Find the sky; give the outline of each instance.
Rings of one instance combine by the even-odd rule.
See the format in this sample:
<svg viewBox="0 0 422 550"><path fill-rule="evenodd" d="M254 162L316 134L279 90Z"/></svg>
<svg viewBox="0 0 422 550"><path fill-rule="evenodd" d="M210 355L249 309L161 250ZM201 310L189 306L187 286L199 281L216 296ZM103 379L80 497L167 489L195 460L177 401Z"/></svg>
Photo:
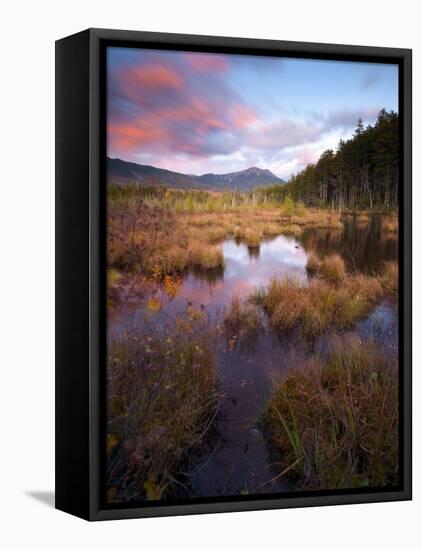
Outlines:
<svg viewBox="0 0 422 550"><path fill-rule="evenodd" d="M328 148L335 149L340 138L347 139L352 136L358 119L362 119L365 125L374 123L381 108L398 112L398 65L300 59L108 47L107 52L107 155L111 157L189 174L224 173L241 170L254 166L270 170L279 177L287 179L313 162Z"/></svg>

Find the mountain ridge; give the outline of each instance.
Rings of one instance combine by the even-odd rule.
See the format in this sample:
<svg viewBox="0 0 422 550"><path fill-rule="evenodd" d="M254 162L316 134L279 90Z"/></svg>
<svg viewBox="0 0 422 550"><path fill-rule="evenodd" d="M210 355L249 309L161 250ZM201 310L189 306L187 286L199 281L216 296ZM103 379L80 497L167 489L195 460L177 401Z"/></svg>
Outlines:
<svg viewBox="0 0 422 550"><path fill-rule="evenodd" d="M285 183L285 181L278 177L269 170L253 166L243 170L221 174L208 173L201 175L185 174L155 167L151 165L145 165L107 157L107 182L122 185L137 183L148 185L162 185L176 188L214 190L230 189L242 191L249 191L256 187L266 186Z"/></svg>

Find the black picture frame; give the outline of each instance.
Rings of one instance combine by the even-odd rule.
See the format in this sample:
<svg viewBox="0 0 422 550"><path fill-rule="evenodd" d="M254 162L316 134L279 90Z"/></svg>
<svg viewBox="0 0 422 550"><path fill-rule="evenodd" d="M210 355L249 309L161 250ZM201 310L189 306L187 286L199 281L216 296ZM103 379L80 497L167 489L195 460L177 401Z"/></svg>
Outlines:
<svg viewBox="0 0 422 550"><path fill-rule="evenodd" d="M411 385L412 327L411 297L412 289L412 202L412 51L407 49L339 45L236 38L97 29L89 29L56 42L56 508L88 520L101 520L345 504L408 500L412 498L412 389ZM105 153L105 49L109 45L148 48L248 54L399 64L399 86L401 194L399 210L400 322L399 334L400 374L400 486L396 489L375 490L367 489L257 496L204 499L180 503L158 502L133 505L105 505L102 490L104 476L105 360Z"/></svg>

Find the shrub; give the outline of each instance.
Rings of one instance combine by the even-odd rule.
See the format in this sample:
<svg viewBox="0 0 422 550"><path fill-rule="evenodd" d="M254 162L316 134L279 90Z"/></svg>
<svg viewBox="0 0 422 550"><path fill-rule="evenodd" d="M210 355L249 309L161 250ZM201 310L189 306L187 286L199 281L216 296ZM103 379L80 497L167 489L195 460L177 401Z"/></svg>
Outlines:
<svg viewBox="0 0 422 550"><path fill-rule="evenodd" d="M281 209L284 216L289 218L290 219L295 213L296 215L296 206L293 200L290 195L287 194L284 199L281 205Z"/></svg>

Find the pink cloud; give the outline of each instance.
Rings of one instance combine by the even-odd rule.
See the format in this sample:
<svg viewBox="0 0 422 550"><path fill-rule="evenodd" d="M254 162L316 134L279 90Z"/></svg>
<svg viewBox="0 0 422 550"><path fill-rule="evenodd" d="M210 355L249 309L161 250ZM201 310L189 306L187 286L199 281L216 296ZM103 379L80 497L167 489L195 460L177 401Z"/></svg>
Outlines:
<svg viewBox="0 0 422 550"><path fill-rule="evenodd" d="M150 59L142 64L120 66L112 76L110 87L110 97L114 108L109 111L108 131L109 135L108 150L110 155L124 158L150 154L171 155L176 152L186 156L205 157L214 154L223 154L232 152L239 135L257 119L253 109L243 102L234 90L227 86L224 79L210 78L206 75L195 73L207 70L221 71L228 68L228 61L221 56L185 54L181 62L170 64L168 60ZM197 68L191 66L201 61Z"/></svg>
<svg viewBox="0 0 422 550"><path fill-rule="evenodd" d="M227 58L221 55L211 55L200 53L189 53L184 56L186 60L195 71L200 72L221 72L226 71L229 67L229 62Z"/></svg>
<svg viewBox="0 0 422 550"><path fill-rule="evenodd" d="M246 127L253 123L257 118L255 112L250 108L246 106L238 104L234 106L231 112L231 116L233 123L236 128L241 129Z"/></svg>
<svg viewBox="0 0 422 550"><path fill-rule="evenodd" d="M318 160L321 153L319 149L312 149L308 147L304 147L304 148L299 149L297 157L299 163L305 165L309 164L314 163Z"/></svg>
<svg viewBox="0 0 422 550"><path fill-rule="evenodd" d="M165 139L166 135L162 128L153 125L146 121L141 120L130 124L109 124L108 129L109 147L118 151L133 150L144 144L150 143L154 141L159 141Z"/></svg>
<svg viewBox="0 0 422 550"><path fill-rule="evenodd" d="M123 88L130 95L131 90L135 87L139 87L145 90L153 91L160 89L172 89L181 90L184 86L184 82L180 75L172 68L162 65L156 65L151 63L147 65L138 67L132 67L122 72L119 76L120 81Z"/></svg>

